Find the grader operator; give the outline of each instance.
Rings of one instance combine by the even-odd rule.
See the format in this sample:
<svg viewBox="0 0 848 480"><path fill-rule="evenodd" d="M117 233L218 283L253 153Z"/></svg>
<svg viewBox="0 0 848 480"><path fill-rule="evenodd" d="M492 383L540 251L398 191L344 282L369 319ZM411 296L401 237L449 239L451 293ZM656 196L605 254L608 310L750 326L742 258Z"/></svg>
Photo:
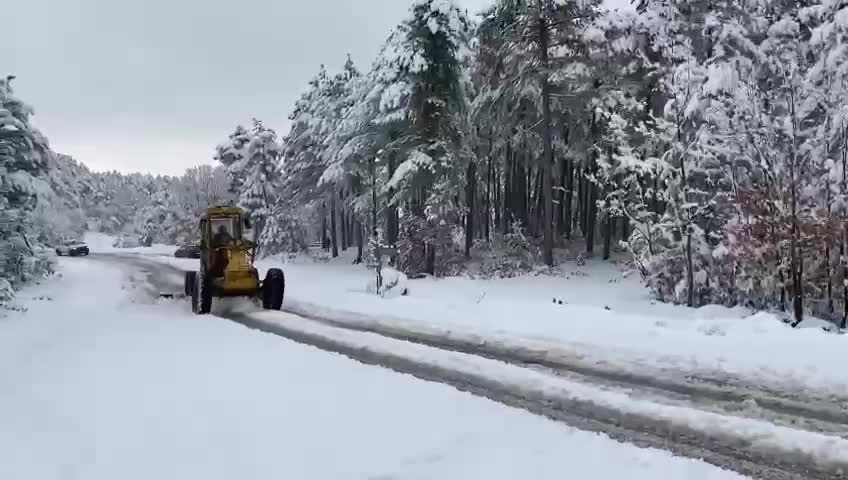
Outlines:
<svg viewBox="0 0 848 480"><path fill-rule="evenodd" d="M263 308L277 310L281 309L285 287L285 278L282 270L277 268L269 269L264 280L260 282L258 272L254 266L256 245L248 233L251 226L242 209L236 207L217 206L208 208L200 221L199 228L200 248L201 249L199 270L186 272L185 279L185 294L191 297L193 312L197 314L208 314L211 310L213 297L244 297L261 299Z"/></svg>

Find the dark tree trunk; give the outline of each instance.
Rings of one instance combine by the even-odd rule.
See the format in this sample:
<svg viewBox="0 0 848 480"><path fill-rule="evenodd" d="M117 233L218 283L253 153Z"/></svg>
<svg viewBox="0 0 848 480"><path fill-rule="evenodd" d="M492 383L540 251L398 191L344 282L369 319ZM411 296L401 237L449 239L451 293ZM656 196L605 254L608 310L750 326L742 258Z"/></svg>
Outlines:
<svg viewBox="0 0 848 480"><path fill-rule="evenodd" d="M354 263L358 264L362 263L363 259L364 242L363 235L363 227L358 220L354 219L352 223L353 223L354 227L354 232L356 239L357 251L357 255Z"/></svg>
<svg viewBox="0 0 848 480"><path fill-rule="evenodd" d="M387 231L386 240L387 244L392 246L397 245L399 230L399 220L397 207L394 202L395 188L388 188L388 201L386 209L386 225ZM394 153L390 153L388 163L388 178L392 178L396 169L396 161ZM394 266L396 258L392 256L389 261Z"/></svg>
<svg viewBox="0 0 848 480"><path fill-rule="evenodd" d="M466 173L466 203L467 209L465 229L465 247L464 254L466 258L470 258L470 252L473 241L474 223L474 216L477 178L476 171L476 161L470 161Z"/></svg>
<svg viewBox="0 0 848 480"><path fill-rule="evenodd" d="M531 215L532 205L532 187L531 176L532 167L528 167L528 155L526 147L524 147L521 161L522 169L522 182L520 188L522 195L518 202L518 210L522 223L529 233L533 234L529 229L532 217Z"/></svg>
<svg viewBox="0 0 848 480"><path fill-rule="evenodd" d="M534 226L533 230L534 234L538 236L543 231L544 227L542 224L544 212L543 177L544 173L543 169L538 169L534 188L533 203L535 205L532 210L533 212L533 220Z"/></svg>
<svg viewBox="0 0 848 480"><path fill-rule="evenodd" d="M431 275L435 275L435 259L436 255L435 246L431 243L425 244L426 263L425 268L427 273Z"/></svg>
<svg viewBox="0 0 848 480"><path fill-rule="evenodd" d="M628 217L622 215L621 220L621 240L627 242L629 239L630 232L629 229L630 226Z"/></svg>
<svg viewBox="0 0 848 480"><path fill-rule="evenodd" d="M329 250L329 243L327 227L327 223L326 204L322 204L322 248L325 252Z"/></svg>
<svg viewBox="0 0 848 480"><path fill-rule="evenodd" d="M695 289L694 286L694 271L692 245L692 236L691 227L687 227L686 238L687 239L686 246L687 276L687 306L691 307L695 307L694 294Z"/></svg>
<svg viewBox="0 0 848 480"><path fill-rule="evenodd" d="M340 199L341 203L340 210L340 218L341 224L340 228L341 236L341 250L346 251L348 247L349 243L348 231L347 218L344 196L343 192L340 192Z"/></svg>
<svg viewBox="0 0 848 480"><path fill-rule="evenodd" d="M500 226L503 234L507 234L509 229L509 225L512 220L511 203L513 194L512 191L513 164L512 159L512 151L510 143L507 141L505 157L504 174L502 204L502 214Z"/></svg>
<svg viewBox="0 0 848 480"><path fill-rule="evenodd" d="M581 231L584 236L584 238L588 236L589 224L589 219L591 212L590 204L592 184L590 182L586 177L584 173L581 176L581 200L582 204L581 209Z"/></svg>
<svg viewBox="0 0 848 480"><path fill-rule="evenodd" d="M492 139L490 133L489 142L489 154L487 160L487 174L486 187L485 210L484 218L485 222L485 229L484 234L486 241L490 241L491 209L492 192L491 189L493 175L492 162Z"/></svg>
<svg viewBox="0 0 848 480"><path fill-rule="evenodd" d="M548 24L543 15L541 2L539 2L539 48L543 70L541 79L543 146L543 156L542 161L543 183L542 191L544 216L543 227L544 234L543 247L543 256L547 266L553 266L553 209L552 194L553 190L552 125L550 101L550 87L548 79L548 53L549 35Z"/></svg>
<svg viewBox="0 0 848 480"><path fill-rule="evenodd" d="M515 185L512 206L512 214L513 220L520 220L523 228L526 228L528 223L527 178L527 170L525 167L525 159L523 154L520 159L515 157L514 162L515 169L514 178Z"/></svg>
<svg viewBox="0 0 848 480"><path fill-rule="evenodd" d="M611 216L610 212L606 212L603 224L603 232L604 236L603 241L603 247L602 258L607 261L610 257L611 251L611 243L614 227L614 223L615 219Z"/></svg>
<svg viewBox="0 0 848 480"><path fill-rule="evenodd" d="M501 197L500 176L499 172L495 169L494 176L494 229L500 229L501 227L502 215L501 210L502 206Z"/></svg>
<svg viewBox="0 0 848 480"><path fill-rule="evenodd" d="M843 313L840 328L844 329L848 327L848 262L845 261L846 249L846 243L848 243L848 226L843 227L842 235L842 239L840 247L840 260L842 263L843 289Z"/></svg>
<svg viewBox="0 0 848 480"><path fill-rule="evenodd" d="M587 179L586 181L588 198L586 205L587 212L586 219L586 228L585 232L586 242L586 252L591 255L594 250L595 235L597 220L597 188L595 184Z"/></svg>
<svg viewBox="0 0 848 480"><path fill-rule="evenodd" d="M334 258L338 257L339 253L337 229L336 200L336 193L333 189L331 193L330 226L330 232L332 252L332 257Z"/></svg>
<svg viewBox="0 0 848 480"><path fill-rule="evenodd" d="M556 196L558 203L555 209L556 219L555 217L556 231L558 236L563 237L567 228L565 224L565 186L566 180L565 159L563 158L559 163L559 167L558 174L559 172L558 191Z"/></svg>

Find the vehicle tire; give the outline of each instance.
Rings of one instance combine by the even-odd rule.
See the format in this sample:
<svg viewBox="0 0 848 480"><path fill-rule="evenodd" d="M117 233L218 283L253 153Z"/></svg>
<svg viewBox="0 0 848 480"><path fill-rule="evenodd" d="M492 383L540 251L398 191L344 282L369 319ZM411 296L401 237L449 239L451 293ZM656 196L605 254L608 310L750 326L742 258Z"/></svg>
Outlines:
<svg viewBox="0 0 848 480"><path fill-rule="evenodd" d="M211 310L212 302L212 297L211 280L202 270L196 273L195 278L195 284L192 294L192 309L194 313L202 315L209 314Z"/></svg>
<svg viewBox="0 0 848 480"><path fill-rule="evenodd" d="M285 276L281 269L273 268L268 270L264 281L262 285L262 300L264 309L280 310L283 302L285 289Z"/></svg>
<svg viewBox="0 0 848 480"><path fill-rule="evenodd" d="M197 273L196 271L185 271L184 287L184 291L186 296L191 296L195 286Z"/></svg>

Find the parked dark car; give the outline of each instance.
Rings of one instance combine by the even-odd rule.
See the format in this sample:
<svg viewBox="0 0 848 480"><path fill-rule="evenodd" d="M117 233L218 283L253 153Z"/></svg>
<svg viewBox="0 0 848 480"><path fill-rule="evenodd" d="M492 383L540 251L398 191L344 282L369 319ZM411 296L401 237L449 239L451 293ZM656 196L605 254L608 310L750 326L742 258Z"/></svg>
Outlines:
<svg viewBox="0 0 848 480"><path fill-rule="evenodd" d="M89 247L82 242L77 240L69 240L71 241L66 241L61 245L56 248L56 255L61 256L65 255L68 256L85 256L89 255Z"/></svg>
<svg viewBox="0 0 848 480"><path fill-rule="evenodd" d="M182 245L175 251L174 256L178 258L201 258L201 251L199 246L195 245Z"/></svg>

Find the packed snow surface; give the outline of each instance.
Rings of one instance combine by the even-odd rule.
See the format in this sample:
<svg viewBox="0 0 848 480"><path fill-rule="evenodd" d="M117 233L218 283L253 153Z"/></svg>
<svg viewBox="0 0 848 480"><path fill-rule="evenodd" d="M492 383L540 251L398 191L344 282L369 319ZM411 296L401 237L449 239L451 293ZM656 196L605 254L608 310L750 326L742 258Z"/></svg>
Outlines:
<svg viewBox="0 0 848 480"><path fill-rule="evenodd" d="M172 255L175 251L177 247L168 245L155 244L150 247L119 248L114 246L116 237L110 235L94 232L86 232L83 238L84 243L89 246L91 253L128 253L158 255Z"/></svg>
<svg viewBox="0 0 848 480"><path fill-rule="evenodd" d="M274 266L283 268L287 276L286 308L353 323L387 325L451 337L533 348L555 357L559 355L623 370L641 372L685 372L723 378L727 376L780 388L847 397L848 393L848 369L831 367L848 349L848 336L824 332L814 319L805 324L811 328L794 329L777 319L773 314L714 306L691 309L652 301L635 273L624 276L620 266L599 261L580 266L573 264L562 266L563 276L529 275L516 278L488 280L461 278L408 280L408 296L386 299L366 292L374 273L362 267L352 265L350 256L329 262L317 262L307 259L285 260L276 257L258 262L261 271ZM190 261L161 257L157 259L182 267L194 265Z"/></svg>
<svg viewBox="0 0 848 480"><path fill-rule="evenodd" d="M236 325L220 318L191 316L184 302L151 303L144 285L128 281L125 274L93 259L60 259L63 276L23 290L17 299L28 312L9 312L0 325L0 478L46 480L76 478L89 480L134 479L411 478L560 479L564 477L608 479L737 479L744 478L697 461L676 458L662 451L635 448L435 384L371 367Z"/></svg>

